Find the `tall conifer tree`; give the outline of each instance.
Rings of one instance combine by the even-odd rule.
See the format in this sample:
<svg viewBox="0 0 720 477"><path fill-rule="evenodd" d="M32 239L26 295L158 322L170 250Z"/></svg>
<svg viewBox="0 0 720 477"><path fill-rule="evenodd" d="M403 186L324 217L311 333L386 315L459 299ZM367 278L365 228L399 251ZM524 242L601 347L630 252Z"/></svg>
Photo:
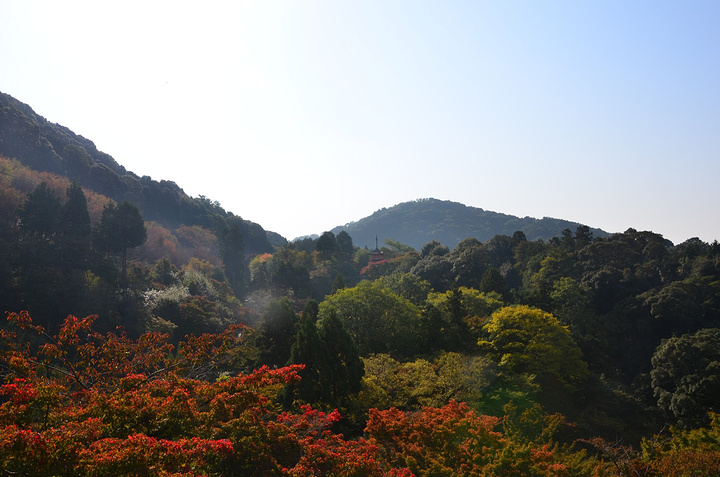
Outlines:
<svg viewBox="0 0 720 477"><path fill-rule="evenodd" d="M317 315L317 303L311 300L306 306L303 312L299 329L292 347L288 364L301 364L306 367L298 373L302 380L291 388L290 392L303 401L315 404L325 399L324 386L328 370L328 366L325 345L320 339L315 322Z"/></svg>
<svg viewBox="0 0 720 477"><path fill-rule="evenodd" d="M318 332L324 348L328 365L328 372L325 377L323 388L326 395L327 402L332 405L339 405L347 396L360 391L362 378L364 374L364 366L351 336L345 329L342 322L338 317L334 309L331 309L329 314L318 323Z"/></svg>
<svg viewBox="0 0 720 477"><path fill-rule="evenodd" d="M72 268L85 269L87 260L91 247L91 224L87 206L87 201L81 186L74 181L67 189L67 200L62 208L60 229L62 233L61 250L64 268Z"/></svg>

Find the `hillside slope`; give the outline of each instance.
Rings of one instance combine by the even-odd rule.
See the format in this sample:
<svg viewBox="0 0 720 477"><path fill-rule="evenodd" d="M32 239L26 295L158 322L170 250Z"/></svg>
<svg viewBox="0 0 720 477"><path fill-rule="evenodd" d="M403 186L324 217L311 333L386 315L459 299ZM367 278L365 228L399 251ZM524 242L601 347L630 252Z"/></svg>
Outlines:
<svg viewBox="0 0 720 477"><path fill-rule="evenodd" d="M484 242L498 234L512 236L515 231L523 231L528 240L547 239L560 235L566 228L574 232L581 223L547 217L540 219L529 217L520 218L515 216L489 211L455 202L429 198L402 203L389 208L384 208L363 219L336 227L332 231L337 234L343 229L351 236L356 245L374 248L376 235L381 243L388 238L411 246L417 250L430 241L436 240L452 249L463 239L473 237ZM601 229L590 228L595 237L605 237L609 234Z"/></svg>
<svg viewBox="0 0 720 477"><path fill-rule="evenodd" d="M84 187L118 201L127 200L137 205L141 211L145 220L157 222L167 226L196 225L214 230L222 226L229 220L238 221L244 238L246 253L260 253L273 250L268 235L274 242L283 243L284 239L276 234L268 233L258 224L243 220L226 211L217 203L203 197L191 198L174 182L161 180L157 181L148 176L139 177L119 164L109 155L97 149L93 142L60 125L50 122L34 112L32 108L9 95L0 92L0 155L17 160L33 170L51 172L78 182Z"/></svg>

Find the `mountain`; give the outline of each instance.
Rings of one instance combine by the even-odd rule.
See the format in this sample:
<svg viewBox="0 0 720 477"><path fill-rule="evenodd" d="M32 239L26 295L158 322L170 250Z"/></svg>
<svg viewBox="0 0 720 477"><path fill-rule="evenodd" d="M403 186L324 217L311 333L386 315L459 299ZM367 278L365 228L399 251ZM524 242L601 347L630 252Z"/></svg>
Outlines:
<svg viewBox="0 0 720 477"><path fill-rule="evenodd" d="M224 227L230 222L237 222L243 235L246 254L252 254L272 251L274 245L281 245L287 241L277 234L267 232L258 224L244 220L223 209L219 204L204 197L190 198L175 182L162 180L157 181L148 176L139 177L116 162L110 155L98 150L93 142L58 124L52 123L36 113L31 107L0 91L0 156L18 160L23 165L37 171L54 173L78 182L84 187L119 202L126 200L135 204L140 210L145 220L156 222L169 227L188 226L199 226L215 231Z"/></svg>
<svg viewBox="0 0 720 477"><path fill-rule="evenodd" d="M541 219L529 217L520 218L515 216L489 211L455 202L428 198L402 203L389 208L384 208L363 219L336 227L331 231L336 234L343 230L351 236L354 244L363 247L374 248L376 235L381 243L385 240L390 239L411 246L417 250L430 241L435 240L452 249L463 239L473 237L483 242L498 234L512 236L515 231L522 231L528 240L547 239L561 235L563 230L568 229L574 232L582 224L560 219L545 217ZM610 234L600 229L589 228L595 237L605 237Z"/></svg>
<svg viewBox="0 0 720 477"><path fill-rule="evenodd" d="M243 219L223 209L220 204L202 196L195 198L189 197L175 182L163 180L157 181L148 176L140 177L116 162L112 156L97 149L93 142L58 124L52 123L36 113L31 107L0 91L0 156L14 159L33 170L54 173L80 183L84 187L119 202L126 200L137 205L145 219L173 228L181 226L199 226L214 231L222 229L230 222L238 222L243 236L245 251L248 255L268 252L287 243L286 239L278 234L264 230L260 225ZM354 244L374 248L376 235L381 241L390 239L409 245L419 250L427 241L436 240L452 248L461 240L472 236L484 242L498 234L510 235L519 230L524 232L528 240L545 239L560 235L565 228L574 231L580 224L560 219L548 218L539 219L528 217L522 218L471 207L458 203L433 199L421 199L381 209L368 217L333 229L335 234L344 229L353 239ZM609 235L600 229L590 229L596 237Z"/></svg>

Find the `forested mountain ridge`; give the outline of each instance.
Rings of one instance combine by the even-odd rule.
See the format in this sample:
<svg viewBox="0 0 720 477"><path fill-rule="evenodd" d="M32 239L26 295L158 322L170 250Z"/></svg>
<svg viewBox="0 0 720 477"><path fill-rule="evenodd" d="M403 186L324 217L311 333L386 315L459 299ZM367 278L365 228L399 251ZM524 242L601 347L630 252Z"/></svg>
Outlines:
<svg viewBox="0 0 720 477"><path fill-rule="evenodd" d="M663 476L718 475L720 457L720 244L691 239L677 246L654 232L631 230L611 235L563 220L531 221L428 198L378 211L366 238L354 238L345 230L272 246L251 233L267 234L205 199L188 199L176 185L134 176L80 137L33 114L29 107L2 95L0 132L0 300L7 317L0 325L0 468L7 473L42 475L144 475L182 471L212 475L360 475L395 476L456 475L461 468L469 475ZM405 228L436 233L420 239L387 233L379 254L368 250L390 217ZM542 221L555 227L547 240L539 238Z"/></svg>
<svg viewBox="0 0 720 477"><path fill-rule="evenodd" d="M204 197L196 198L189 197L175 182L163 180L157 181L147 176L140 177L116 162L110 155L98 150L93 142L60 125L48 121L34 111L31 107L0 91L0 156L18 160L21 164L37 171L55 173L118 202L129 201L138 206L145 220L156 222L169 227L186 226L199 226L214 229L226 225L227 221L237 222L243 234L246 253L261 253L273 250L270 239L277 245L286 241L277 234L268 233L258 224L244 220L223 209L218 203Z"/></svg>
<svg viewBox="0 0 720 477"><path fill-rule="evenodd" d="M517 231L523 231L527 239L532 241L540 239L545 240L562 235L562 231L568 229L573 231L582 224L565 220L547 217L540 219L529 217L523 218L464 205L456 202L428 198L401 203L389 208L383 208L364 218L333 229L334 234L344 230L351 236L357 245L373 248L376 235L382 241L388 239L408 245L418 250L425 244L434 240L453 249L462 240L472 237L484 242L497 235L511 235ZM591 228L594 237L607 237L609 234L601 229Z"/></svg>
<svg viewBox="0 0 720 477"><path fill-rule="evenodd" d="M78 182L84 187L119 202L125 200L136 204L147 221L153 221L169 227L186 226L198 226L214 229L229 220L239 222L243 235L246 254L266 253L286 243L286 239L273 232L265 231L261 225L242 219L225 210L216 202L204 197L191 198L174 181L154 180L148 176L140 177L120 164L110 155L98 150L93 142L61 125L49 122L30 107L7 94L0 92L0 155L13 159L34 170L51 172ZM435 240L451 248L465 238L472 237L485 241L499 234L509 235L521 229L529 240L546 239L560 235L566 229L574 230L580 224L562 219L519 217L485 210L453 202L434 199L419 199L379 210L367 217L332 229L335 234L344 229L352 236L356 244L372 248L376 236L407 244L418 250L426 243ZM606 232L592 227L593 234L597 237L608 236Z"/></svg>

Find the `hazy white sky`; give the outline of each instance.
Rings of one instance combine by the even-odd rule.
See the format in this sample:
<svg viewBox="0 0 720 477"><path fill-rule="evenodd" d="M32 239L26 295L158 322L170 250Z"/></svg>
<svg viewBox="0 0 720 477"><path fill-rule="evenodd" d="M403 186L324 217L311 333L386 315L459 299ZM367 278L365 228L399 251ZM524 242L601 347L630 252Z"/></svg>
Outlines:
<svg viewBox="0 0 720 477"><path fill-rule="evenodd" d="M174 181L189 194L219 201L224 208L288 238L325 231L404 201L432 197L520 216L565 218L613 232L634 228L660 233L677 244L695 235L708 242L720 236L720 1L380 1L134 2L0 0L0 90L30 105L40 115L94 141L98 148L138 175Z"/></svg>

